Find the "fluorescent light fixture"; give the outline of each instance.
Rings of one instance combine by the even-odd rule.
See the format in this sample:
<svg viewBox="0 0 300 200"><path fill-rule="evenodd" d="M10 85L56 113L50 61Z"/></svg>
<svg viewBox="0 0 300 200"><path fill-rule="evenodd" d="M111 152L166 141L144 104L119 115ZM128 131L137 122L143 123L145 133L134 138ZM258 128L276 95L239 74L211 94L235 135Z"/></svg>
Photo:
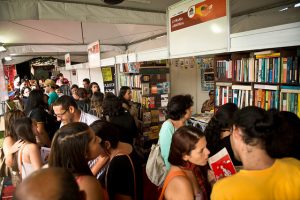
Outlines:
<svg viewBox="0 0 300 200"><path fill-rule="evenodd" d="M218 34L218 33L222 33L223 32L222 28L218 25L216 24L212 24L210 28L211 28L212 32Z"/></svg>
<svg viewBox="0 0 300 200"><path fill-rule="evenodd" d="M287 7L285 8L284 8L278 11L280 11L280 12L288 10L288 7Z"/></svg>
<svg viewBox="0 0 300 200"><path fill-rule="evenodd" d="M12 59L12 57L8 56L3 58L6 60L4 61L11 61Z"/></svg>
<svg viewBox="0 0 300 200"><path fill-rule="evenodd" d="M0 45L0 52L6 51L6 48L2 45Z"/></svg>
<svg viewBox="0 0 300 200"><path fill-rule="evenodd" d="M295 7L300 7L300 3L298 3L293 6Z"/></svg>

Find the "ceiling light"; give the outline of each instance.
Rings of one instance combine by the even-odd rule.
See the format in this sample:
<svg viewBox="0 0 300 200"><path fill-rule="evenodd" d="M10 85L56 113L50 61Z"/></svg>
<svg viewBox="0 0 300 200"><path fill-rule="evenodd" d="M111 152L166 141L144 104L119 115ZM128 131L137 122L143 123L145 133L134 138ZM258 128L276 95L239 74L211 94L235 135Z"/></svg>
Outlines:
<svg viewBox="0 0 300 200"><path fill-rule="evenodd" d="M300 3L298 3L293 6L295 7L300 7Z"/></svg>
<svg viewBox="0 0 300 200"><path fill-rule="evenodd" d="M286 8L284 8L278 11L282 12L280 11L284 11L288 10L288 8L287 6Z"/></svg>
<svg viewBox="0 0 300 200"><path fill-rule="evenodd" d="M3 58L6 60L4 61L11 61L12 59L12 57L8 56Z"/></svg>

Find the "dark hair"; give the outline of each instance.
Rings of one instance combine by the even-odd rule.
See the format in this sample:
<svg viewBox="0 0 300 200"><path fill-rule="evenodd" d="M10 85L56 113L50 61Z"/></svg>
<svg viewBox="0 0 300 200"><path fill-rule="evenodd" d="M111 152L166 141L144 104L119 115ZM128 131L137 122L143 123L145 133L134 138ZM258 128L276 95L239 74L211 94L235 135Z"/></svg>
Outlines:
<svg viewBox="0 0 300 200"><path fill-rule="evenodd" d="M89 84L90 84L90 80L87 78L83 79L83 82L85 82Z"/></svg>
<svg viewBox="0 0 300 200"><path fill-rule="evenodd" d="M7 112L4 115L5 130L4 135L6 137L10 136L11 137L16 141L17 141L18 137L15 133L13 127L14 129L14 124L16 119L21 118L26 116L24 112L20 110L11 110Z"/></svg>
<svg viewBox="0 0 300 200"><path fill-rule="evenodd" d="M72 106L76 109L78 109L78 107L75 101L71 96L64 95L60 97L53 103L53 106L62 106L62 108L66 110L71 106Z"/></svg>
<svg viewBox="0 0 300 200"><path fill-rule="evenodd" d="M124 97L125 93L126 95L127 90L130 90L130 87L126 86L122 86L120 89L119 96L118 95L119 99L123 102L122 103L128 104L126 105L129 105L129 103Z"/></svg>
<svg viewBox="0 0 300 200"><path fill-rule="evenodd" d="M95 132L97 136L101 138L102 140L100 144L102 147L102 148L106 150L104 143L105 141L109 141L112 149L118 148L117 147L117 146L120 140L120 131L118 127L111 123L106 121L98 120L97 120L90 125L91 129Z"/></svg>
<svg viewBox="0 0 300 200"><path fill-rule="evenodd" d="M65 76L61 73L59 73L58 75L57 73L57 77Z"/></svg>
<svg viewBox="0 0 300 200"><path fill-rule="evenodd" d="M19 139L33 143L36 143L36 138L34 133L32 129L32 122L31 118L27 117L21 117L23 118L16 119L13 125L13 130L16 135L17 135L18 139L19 141Z"/></svg>
<svg viewBox="0 0 300 200"><path fill-rule="evenodd" d="M70 89L73 90L71 89L75 88L79 89L78 85L74 84L73 84Z"/></svg>
<svg viewBox="0 0 300 200"><path fill-rule="evenodd" d="M94 82L93 81L90 85L89 89L92 90L93 85L97 85L99 89L98 92L100 92L100 88L98 83Z"/></svg>
<svg viewBox="0 0 300 200"><path fill-rule="evenodd" d="M172 140L168 160L172 165L177 166L185 166L187 162L183 160L183 156L185 155L189 155L190 154L192 150L196 148L196 145L201 138L205 137L201 130L195 127L189 126L184 126L175 131L175 132L172 137Z"/></svg>
<svg viewBox="0 0 300 200"><path fill-rule="evenodd" d="M86 98L88 93L86 89L84 88L79 88L78 91L78 93L77 93L80 98Z"/></svg>
<svg viewBox="0 0 300 200"><path fill-rule="evenodd" d="M263 149L265 149L266 142L270 139L270 135L273 127L273 121L272 116L268 112L261 108L253 106L249 106L237 111L234 116L234 125L235 125L241 129L243 133L242 137L244 142L249 145L254 146L260 144Z"/></svg>
<svg viewBox="0 0 300 200"><path fill-rule="evenodd" d="M111 92L107 92L105 96L102 105L103 113L104 117L105 115L110 116L116 116L120 115L124 112L124 108L122 107L122 103L120 99L112 93Z"/></svg>
<svg viewBox="0 0 300 200"><path fill-rule="evenodd" d="M208 149L214 149L219 146L219 145L221 141L221 132L227 129L229 130L233 124L233 118L234 114L238 109L238 107L233 103L227 103L219 107L219 108L215 114L211 119L205 129L204 133L206 137Z"/></svg>
<svg viewBox="0 0 300 200"><path fill-rule="evenodd" d="M214 95L215 91L216 90L210 90L209 93L209 95Z"/></svg>
<svg viewBox="0 0 300 200"><path fill-rule="evenodd" d="M90 129L88 125L84 123L80 122L74 122L63 126L56 132L52 142L51 151L49 158L49 167L62 167L68 169L71 173L79 175L93 175L86 161L86 154L88 150L88 145L91 139L89 133Z"/></svg>
<svg viewBox="0 0 300 200"><path fill-rule="evenodd" d="M291 112L283 111L278 111L272 110L270 111L273 116L274 123L274 127L271 135L271 139L266 141L266 149L269 155L274 158L293 157L300 160L300 120L297 115Z"/></svg>
<svg viewBox="0 0 300 200"><path fill-rule="evenodd" d="M48 105L44 102L44 97L43 99L44 94L42 90L35 89L30 92L29 95L25 109L25 113L28 115L30 112L31 111L36 108L40 108L44 109L47 108Z"/></svg>
<svg viewBox="0 0 300 200"><path fill-rule="evenodd" d="M21 95L24 95L25 89L27 89L31 92L32 89L30 87L26 86L24 87L23 87L21 91Z"/></svg>
<svg viewBox="0 0 300 200"><path fill-rule="evenodd" d="M173 97L172 97L170 101L167 106L167 117L173 120L178 120L182 118L186 113L186 110L191 107L193 106L193 101L191 95L177 95Z"/></svg>

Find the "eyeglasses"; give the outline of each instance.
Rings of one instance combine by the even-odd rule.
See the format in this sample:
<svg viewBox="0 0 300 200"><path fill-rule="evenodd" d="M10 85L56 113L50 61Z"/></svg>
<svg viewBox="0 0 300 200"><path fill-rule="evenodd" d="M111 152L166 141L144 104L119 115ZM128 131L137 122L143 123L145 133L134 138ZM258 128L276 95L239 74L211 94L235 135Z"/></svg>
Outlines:
<svg viewBox="0 0 300 200"><path fill-rule="evenodd" d="M55 117L62 117L68 110L69 112L69 106L63 113L59 114L54 114Z"/></svg>

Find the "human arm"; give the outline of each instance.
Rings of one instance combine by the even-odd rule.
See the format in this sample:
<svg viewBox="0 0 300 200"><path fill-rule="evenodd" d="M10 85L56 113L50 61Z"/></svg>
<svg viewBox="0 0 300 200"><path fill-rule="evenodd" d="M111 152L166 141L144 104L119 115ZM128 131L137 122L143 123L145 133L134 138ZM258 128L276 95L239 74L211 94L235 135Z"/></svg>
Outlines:
<svg viewBox="0 0 300 200"><path fill-rule="evenodd" d="M31 144L27 145L29 146L29 153L28 151L29 155L30 161L32 165L34 170L37 170L41 168L43 164L42 165L41 152L39 146L36 144L31 143Z"/></svg>
<svg viewBox="0 0 300 200"><path fill-rule="evenodd" d="M190 181L189 181L187 177L182 176L179 176L175 177L171 180L166 188L164 195L165 199L180 200L184 199L185 200L194 200L194 193L193 188Z"/></svg>
<svg viewBox="0 0 300 200"><path fill-rule="evenodd" d="M45 146L49 147L51 146L51 142L49 138L48 133L46 131L44 123L40 122L38 122L37 125L37 129L38 133L37 134L38 142L41 146Z"/></svg>
<svg viewBox="0 0 300 200"><path fill-rule="evenodd" d="M11 137L5 137L3 144L3 149L5 157L5 163L8 167L12 167L13 165L13 154L19 150L24 143L24 141L20 140L19 139L16 143Z"/></svg>
<svg viewBox="0 0 300 200"><path fill-rule="evenodd" d="M85 192L86 196L86 200L103 200L103 193L102 188L99 182L95 177L91 176L80 176L80 181L78 181L78 183L80 190Z"/></svg>
<svg viewBox="0 0 300 200"><path fill-rule="evenodd" d="M97 175L102 168L107 162L109 158L108 156L99 156L97 161L96 162L91 168L91 170L94 176L98 176Z"/></svg>
<svg viewBox="0 0 300 200"><path fill-rule="evenodd" d="M161 150L161 154L162 156L167 169L170 169L170 164L168 161L169 154L170 150L171 140L172 142L172 136L175 130L171 122L172 121L166 120L168 121L165 121L161 128L161 129L159 133L159 142Z"/></svg>

